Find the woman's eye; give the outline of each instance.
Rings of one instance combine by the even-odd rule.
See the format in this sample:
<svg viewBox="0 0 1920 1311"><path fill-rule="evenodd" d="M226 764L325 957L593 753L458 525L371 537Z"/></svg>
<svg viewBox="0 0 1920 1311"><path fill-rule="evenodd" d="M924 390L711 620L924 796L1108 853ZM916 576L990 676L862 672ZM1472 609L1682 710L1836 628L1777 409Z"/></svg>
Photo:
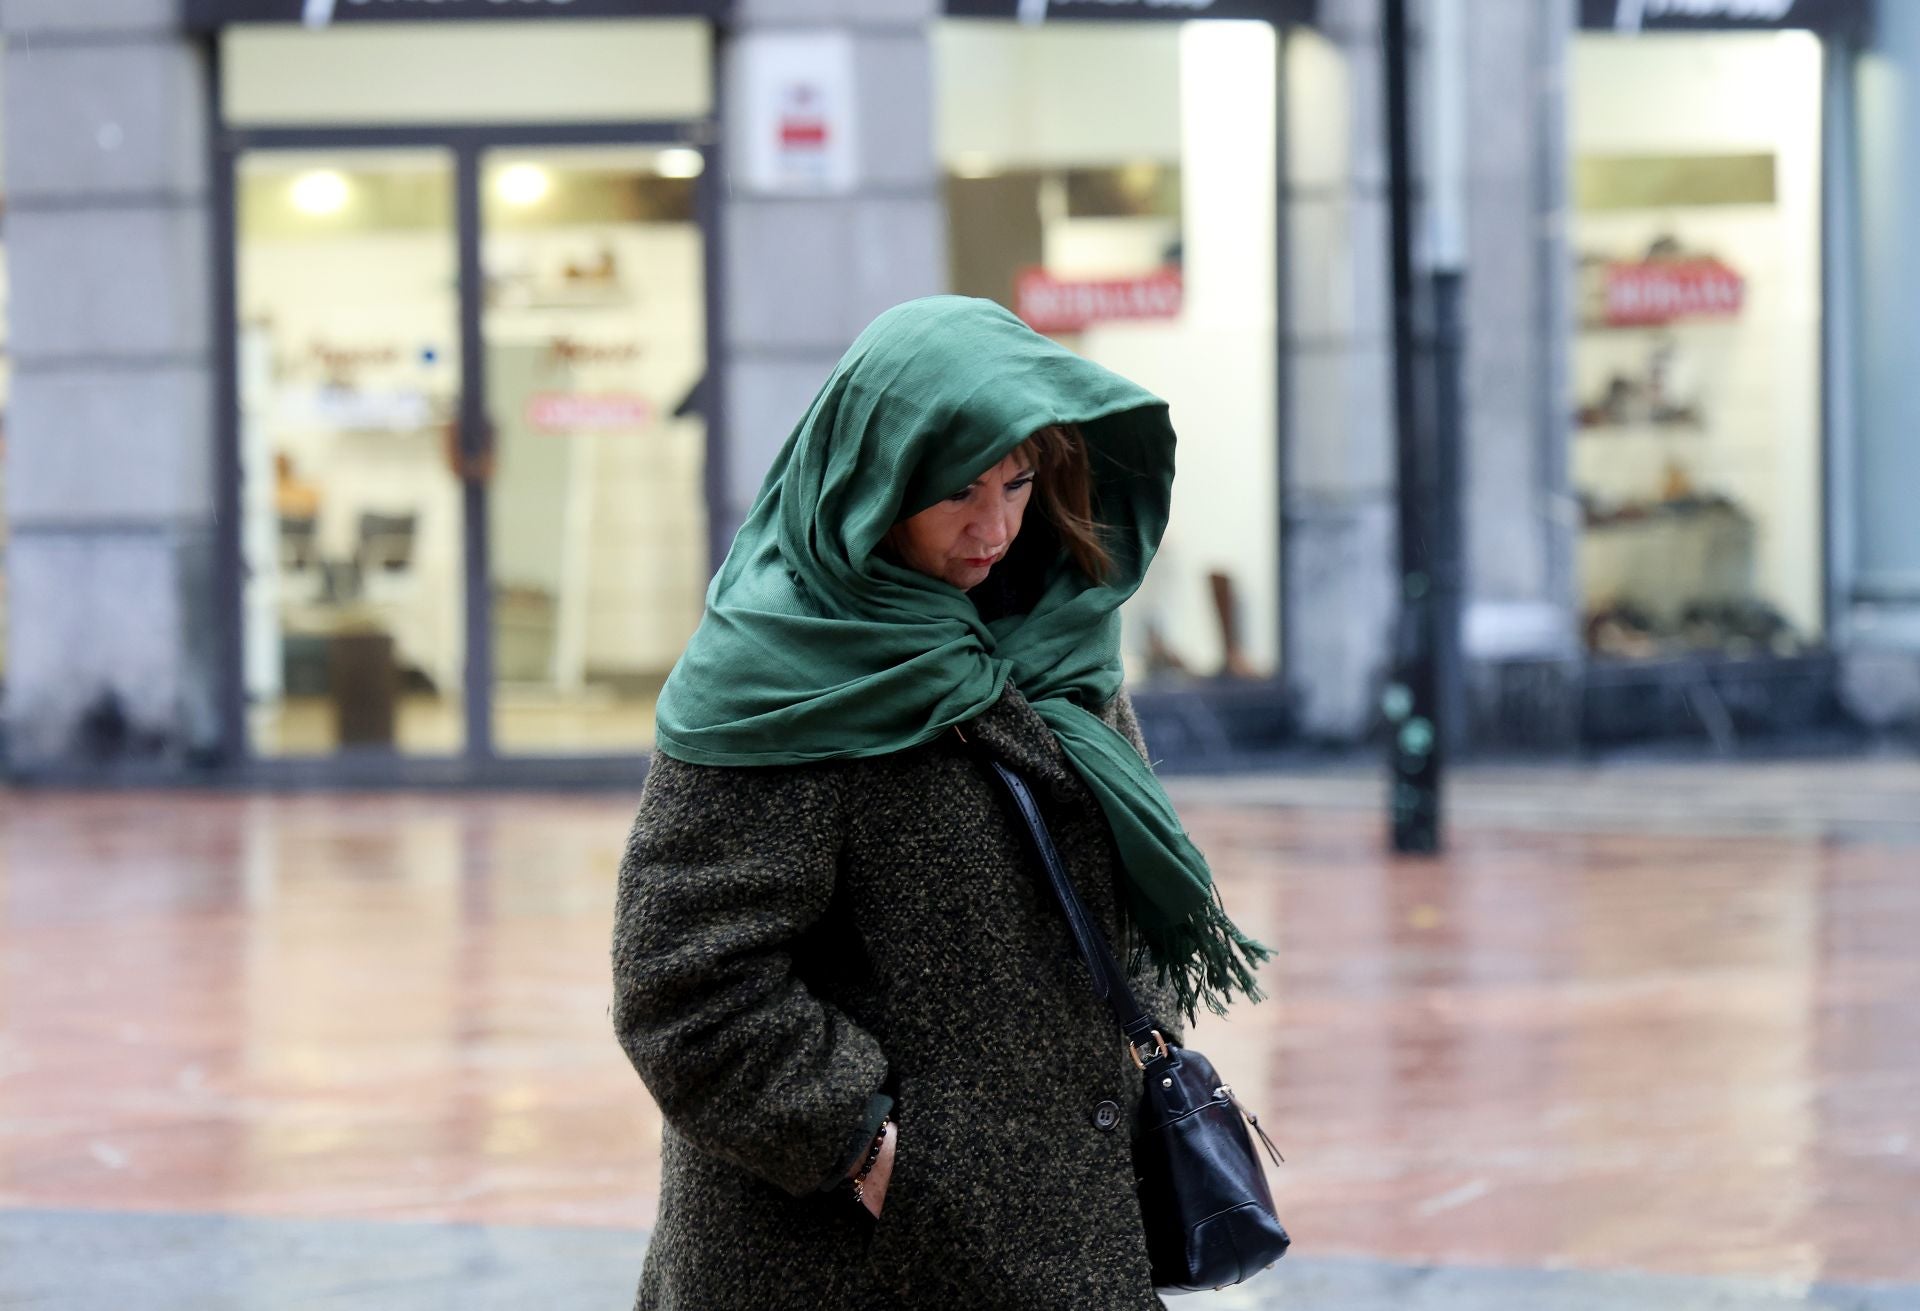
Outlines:
<svg viewBox="0 0 1920 1311"><path fill-rule="evenodd" d="M1007 490L1011 493L1015 493L1026 490L1032 486L1034 481L1033 477L1028 477L1016 481L1007 485Z"/></svg>
<svg viewBox="0 0 1920 1311"><path fill-rule="evenodd" d="M945 500L950 503L963 503L968 500L972 493L972 488L967 488L948 496Z"/></svg>

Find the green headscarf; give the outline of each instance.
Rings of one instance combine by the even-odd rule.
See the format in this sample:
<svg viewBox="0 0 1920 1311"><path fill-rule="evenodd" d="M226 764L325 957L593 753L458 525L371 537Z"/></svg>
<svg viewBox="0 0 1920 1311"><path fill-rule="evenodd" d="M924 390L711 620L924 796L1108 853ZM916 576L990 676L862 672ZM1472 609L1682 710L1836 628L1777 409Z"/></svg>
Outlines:
<svg viewBox="0 0 1920 1311"><path fill-rule="evenodd" d="M657 748L673 758L704 765L765 766L889 754L924 743L993 706L1011 678L1051 730L1104 811L1124 866L1130 911L1150 956L1190 1016L1200 1000L1219 1013L1234 993L1258 999L1251 968L1269 953L1236 930L1218 903L1206 862L1185 832L1163 788L1126 739L1082 706L1102 706L1122 689L1119 608L1141 582L1168 520L1175 438L1164 401L1042 336L993 302L947 296L911 301L881 315L848 350L777 457L709 593L703 621L665 686L658 705ZM1094 584L1061 553L1031 611L986 622L962 590L883 559L876 551L890 526L968 485L1044 426L1078 423L1087 439L1095 485L1094 510L1114 565L1105 583Z"/></svg>

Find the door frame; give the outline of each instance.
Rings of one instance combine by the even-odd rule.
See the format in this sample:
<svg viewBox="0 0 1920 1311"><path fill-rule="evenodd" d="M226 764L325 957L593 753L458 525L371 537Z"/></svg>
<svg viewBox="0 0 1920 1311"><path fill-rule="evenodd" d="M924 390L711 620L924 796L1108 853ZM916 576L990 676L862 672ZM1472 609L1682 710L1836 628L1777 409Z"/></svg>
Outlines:
<svg viewBox="0 0 1920 1311"><path fill-rule="evenodd" d="M710 516L726 478L722 389L715 384L722 346L719 239L722 172L716 118L694 120L328 126L219 127L215 133L213 171L218 541L218 580L223 618L221 680L223 756L243 779L296 787L328 785L631 785L644 778L648 754L501 755L493 735L494 662L486 479L461 470L464 613L463 748L450 755L407 755L392 747L351 748L313 757L264 756L256 751L249 731L245 663L245 575L238 377L238 169L249 151L419 148L445 150L454 159L460 356L459 454L471 466L489 449L483 304L481 163L487 151L514 147L671 146L699 150L705 163L696 185L696 221L703 234L706 378L699 387L706 442L704 490Z"/></svg>

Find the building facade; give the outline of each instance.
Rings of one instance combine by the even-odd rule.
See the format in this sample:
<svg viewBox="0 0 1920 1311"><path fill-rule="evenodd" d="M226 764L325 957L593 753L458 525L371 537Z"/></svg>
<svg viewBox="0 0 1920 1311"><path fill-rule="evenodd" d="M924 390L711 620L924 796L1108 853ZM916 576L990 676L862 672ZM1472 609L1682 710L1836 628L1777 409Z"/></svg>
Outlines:
<svg viewBox="0 0 1920 1311"><path fill-rule="evenodd" d="M704 586L776 450L847 343L878 310L943 289L1002 299L1032 324L1167 396L1182 434L1180 495L1163 554L1125 617L1128 670L1160 749L1177 758L1235 758L1289 741L1358 742L1373 729L1398 607L1387 204L1377 3L1349 0L11 0L4 6L7 410L1 461L6 761L19 776L228 777L299 782L633 778L644 765L657 689L700 614ZM1461 627L1476 740L1557 750L1668 732L1720 739L1841 719L1891 729L1920 712L1920 534L1897 489L1916 485L1920 399L1901 356L1920 272L1901 238L1920 216L1905 80L1920 75L1920 25L1862 0L1428 0L1418 7L1425 264L1464 271Z"/></svg>

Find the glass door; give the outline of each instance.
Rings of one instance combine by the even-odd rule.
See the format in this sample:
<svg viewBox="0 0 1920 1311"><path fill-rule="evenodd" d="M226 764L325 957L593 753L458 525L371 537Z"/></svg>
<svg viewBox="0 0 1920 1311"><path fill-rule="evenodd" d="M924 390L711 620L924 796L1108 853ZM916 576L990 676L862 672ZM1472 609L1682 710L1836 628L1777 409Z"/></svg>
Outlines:
<svg viewBox="0 0 1920 1311"><path fill-rule="evenodd" d="M492 450L487 497L487 590L492 648L491 730L500 755L626 754L651 746L657 692L700 617L708 572L704 460L706 432L697 399L706 371L704 240L695 205L703 154L677 146L546 147L485 150L479 169L485 395Z"/></svg>
<svg viewBox="0 0 1920 1311"><path fill-rule="evenodd" d="M263 757L320 756L353 749L450 756L465 749L466 581L462 482L455 465L462 379L455 155L451 149L248 149L237 160L235 209L244 682L252 750Z"/></svg>

